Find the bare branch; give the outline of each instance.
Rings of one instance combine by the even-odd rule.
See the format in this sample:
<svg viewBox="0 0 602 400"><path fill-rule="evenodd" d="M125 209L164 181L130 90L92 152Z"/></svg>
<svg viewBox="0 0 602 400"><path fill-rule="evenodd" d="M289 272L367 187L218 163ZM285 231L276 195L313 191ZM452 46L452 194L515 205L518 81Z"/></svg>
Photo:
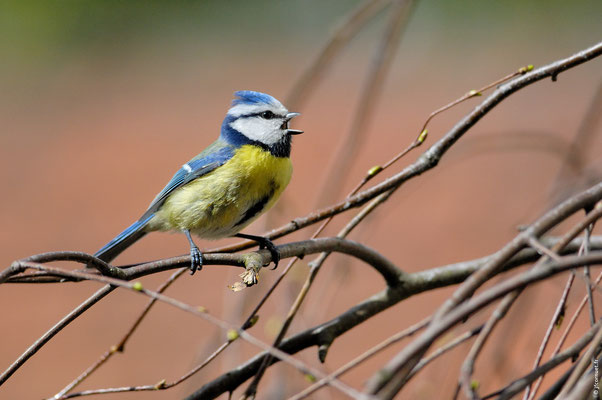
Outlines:
<svg viewBox="0 0 602 400"><path fill-rule="evenodd" d="M391 0L364 0L358 7L351 12L333 33L329 40L315 60L296 82L291 90L285 102L292 110L302 107L303 102L311 91L314 89L328 67L340 52L351 40L366 24L372 18L391 2Z"/></svg>
<svg viewBox="0 0 602 400"><path fill-rule="evenodd" d="M397 285L402 271L379 253L359 243L339 238L318 238L310 240L295 242L277 246L282 258L295 257L324 252L336 252L350 255L364 261L373 267L380 273L389 285ZM122 269L120 273L121 279L126 280L136 279L144 276L189 265L190 261L189 256L181 256L158 261L140 264ZM248 262L248 256L244 254L203 254L203 265L228 265L245 267ZM27 261L17 261L10 267L3 272L7 280L10 276L23 272L22 267ZM271 253L265 249L258 252L261 257L260 261L262 265L267 265L271 260ZM17 276L11 281L32 282L41 277L47 277L48 273L44 275L36 274L33 279L27 279L26 275ZM63 281L65 277L61 277L53 282ZM88 256L75 261L85 260L92 256ZM41 282L45 283L50 282L44 278ZM86 273L92 273L89 269Z"/></svg>
<svg viewBox="0 0 602 400"><path fill-rule="evenodd" d="M107 351L92 365L73 381L54 396L55 399L60 398L66 394L82 382L101 366L105 363L117 352L123 352L126 344L130 337L139 326L143 319L146 317L157 300L152 297L146 306L118 344L113 346ZM169 279L160 286L157 290L158 293L162 293L176 280L185 272L189 269L187 268L182 268L171 275ZM181 382L176 382L170 386L172 386Z"/></svg>
<svg viewBox="0 0 602 400"><path fill-rule="evenodd" d="M510 278L462 303L438 320L432 322L422 335L400 352L393 360L396 363L408 354L422 352L423 349L428 348L434 339L468 316L502 296L516 289L523 288L531 283L536 282L563 271L584 265L602 264L602 252L593 252L586 256L567 256L562 258L560 262L551 262L540 268L530 270ZM398 375L393 379L386 375L381 375L380 378L376 377L369 384L369 389L373 394L377 394L385 398L392 398L407 381L406 376ZM386 367L398 366L392 362Z"/></svg>
<svg viewBox="0 0 602 400"><path fill-rule="evenodd" d="M460 121L438 141L425 152L417 161L400 172L379 184L337 204L311 213L304 217L297 218L288 224L267 233L270 238L278 238L332 216L362 205L380 194L400 185L413 178L435 167L443 155L473 126L491 110L507 97L519 90L543 79L556 76L561 73L601 55L602 51L602 42L566 58L536 69L509 82L502 85L471 112ZM229 249L240 249L233 246Z"/></svg>
<svg viewBox="0 0 602 400"><path fill-rule="evenodd" d="M372 296L333 319L283 340L278 348L287 353L292 354L312 346L330 346L336 338L373 316L407 298L426 291L459 283L466 279L472 273L480 268L497 254L474 260L426 270L405 275L402 287L398 290L388 288ZM215 398L224 393L231 392L256 373L267 353L260 353L236 368L206 384L187 399L210 399ZM539 256L533 249L524 249L509 261L504 269L515 268L526 263L535 261ZM576 240L564 250L574 253L578 250L580 241ZM592 247L602 248L602 237L597 241L592 241Z"/></svg>
<svg viewBox="0 0 602 400"><path fill-rule="evenodd" d="M386 396L392 396L403 387L410 372L432 343L427 338L433 339L438 336L433 332L438 331L439 321L472 295L486 281L500 271L509 259L525 247L528 237L538 237L577 211L588 206L592 206L602 198L602 182L591 188L572 197L548 212L518 235L503 248L481 269L469 277L437 311L432 323L433 329L428 329L413 343L406 347L397 355L378 373L373 376L368 386L368 390L374 394L383 390L387 392ZM600 46L602 52L602 42Z"/></svg>
<svg viewBox="0 0 602 400"><path fill-rule="evenodd" d="M350 163L355 157L365 137L368 125L377 106L377 99L382 91L385 79L392 63L403 33L415 4L415 0L393 0L389 11L390 17L382 38L379 42L376 52L365 82L362 88L358 105L351 122L351 128L343 138L344 144L337 146L337 151L330 163L329 172L319 193L321 197L318 201L320 205L325 202L329 202L339 194L342 184L341 173L349 170Z"/></svg>
<svg viewBox="0 0 602 400"><path fill-rule="evenodd" d="M514 381L506 387L496 392L483 397L484 400L490 398L498 396L498 400L506 400L511 398L522 390L528 385L546 373L567 360L572 359L578 355L592 339L594 335L598 332L602 323L600 321L570 347L561 353L555 356L544 364L538 367L525 376Z"/></svg>
<svg viewBox="0 0 602 400"><path fill-rule="evenodd" d="M95 293L89 298L64 317L36 341L15 361L0 375L0 386L13 375L20 367L49 341L53 337L70 323L103 298L116 288L109 285L106 285Z"/></svg>

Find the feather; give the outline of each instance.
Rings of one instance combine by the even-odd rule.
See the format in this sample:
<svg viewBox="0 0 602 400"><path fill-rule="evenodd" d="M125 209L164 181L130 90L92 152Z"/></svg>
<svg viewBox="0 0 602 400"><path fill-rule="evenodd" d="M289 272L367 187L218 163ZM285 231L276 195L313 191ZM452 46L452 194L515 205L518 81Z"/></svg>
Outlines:
<svg viewBox="0 0 602 400"><path fill-rule="evenodd" d="M197 156L192 159L179 170L174 175L165 187L155 198L141 218L143 219L157 211L173 191L202 176L214 170L225 163L233 156L235 148L222 140L218 139Z"/></svg>
<svg viewBox="0 0 602 400"><path fill-rule="evenodd" d="M173 191L202 176L214 170L229 160L232 156L234 152L234 146L230 145L219 139L200 154L192 159L179 170L174 175L162 191L158 194L142 217L108 243L94 255L106 262L110 262L123 251L146 234L145 227L157 211Z"/></svg>
<svg viewBox="0 0 602 400"><path fill-rule="evenodd" d="M140 219L134 223L113 239L94 254L98 258L106 262L110 262L122 252L146 234L143 230L144 226L152 217L152 215L145 220Z"/></svg>

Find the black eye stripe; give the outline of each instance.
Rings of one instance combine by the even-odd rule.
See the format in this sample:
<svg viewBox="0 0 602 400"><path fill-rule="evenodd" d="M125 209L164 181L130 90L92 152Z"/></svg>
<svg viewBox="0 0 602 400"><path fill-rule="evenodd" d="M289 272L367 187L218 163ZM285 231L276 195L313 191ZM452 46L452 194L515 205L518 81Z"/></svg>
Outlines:
<svg viewBox="0 0 602 400"><path fill-rule="evenodd" d="M275 114L271 111L267 110L269 111L256 112L258 113L245 114L238 117L238 118L242 118L261 117L265 119L285 118L285 116ZM267 112L269 116L264 116Z"/></svg>

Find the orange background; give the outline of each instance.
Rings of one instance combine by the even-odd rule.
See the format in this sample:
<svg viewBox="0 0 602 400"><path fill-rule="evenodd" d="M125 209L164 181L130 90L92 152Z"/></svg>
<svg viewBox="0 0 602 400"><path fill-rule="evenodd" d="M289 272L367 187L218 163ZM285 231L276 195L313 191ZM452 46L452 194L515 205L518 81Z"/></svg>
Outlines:
<svg viewBox="0 0 602 400"><path fill-rule="evenodd" d="M357 2L332 1L143 3L139 2L27 3L7 2L0 14L0 39L7 52L0 67L0 178L3 186L0 266L7 267L13 260L46 251L75 250L92 253L136 219L179 166L214 140L235 89L259 90L284 100L295 81L316 56L332 30ZM575 134L600 81L602 60L595 60L560 75L557 82L542 81L511 96L471 129L434 170L409 182L349 237L381 252L405 271L411 272L484 256L495 251L516 234L518 225L530 223L553 204L556 178L562 159L560 152ZM594 44L602 35L602 2L491 2L467 1L448 4L420 2L408 26L352 169L339 171L347 193L371 166L386 162L415 138L429 113L467 92L529 64L541 66ZM352 41L305 104L293 126L307 133L295 138L292 157L296 172L278 207L246 230L257 235L343 198L343 193L321 205L316 203L335 154L347 145L345 138L368 70L387 19L383 12ZM0 399L50 398L121 338L147 301L143 296L119 290L65 329L0 388ZM148 384L176 379L210 354L223 341L226 334L210 324L159 303L121 354L84 383L80 389ZM493 337L474 374L484 395L529 370L566 278L557 277L524 293ZM52 325L99 287L93 283L50 285L0 285L1 328L0 367L2 371ZM294 333L328 320L383 288L383 281L368 266L336 254L326 263L290 331ZM299 353L303 361L329 372L433 311L454 290L447 288L414 297L382 313L336 340L324 365L318 364L315 347ZM193 277L184 276L166 294L193 305L202 305L223 319L239 325L282 270L263 272L260 284L237 294L227 289L241 270L211 265ZM455 386L459 365L469 347L466 343L426 368L398 398L446 398ZM107 395L106 399L178 399L258 352L255 347L237 342L202 372L170 391ZM301 286L311 257L304 259L269 300L251 334L270 342ZM182 235L150 234L117 259L120 264L187 254L188 244ZM301 375L287 365L272 366L259 389L260 398L282 398L308 386ZM429 146L481 100L474 99L436 118L429 126ZM357 389L402 347L398 344L342 378ZM587 153L587 166L600 169L599 138ZM481 323L489 314L481 313L455 329L449 338ZM569 301L569 312L583 296L583 282L579 279ZM170 273L143 278L144 287L157 287ZM328 232L334 235L354 213L350 212L338 218ZM345 398L335 390L322 389L314 399ZM387 172L387 177L418 157L418 150ZM310 237L311 227L279 242ZM201 246L214 247L215 243L198 241Z"/></svg>

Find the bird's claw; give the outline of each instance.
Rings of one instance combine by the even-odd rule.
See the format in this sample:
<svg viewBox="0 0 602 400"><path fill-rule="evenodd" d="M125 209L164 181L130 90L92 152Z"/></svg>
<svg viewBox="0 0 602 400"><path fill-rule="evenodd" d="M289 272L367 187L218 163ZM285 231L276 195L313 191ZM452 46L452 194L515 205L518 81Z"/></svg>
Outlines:
<svg viewBox="0 0 602 400"><path fill-rule="evenodd" d="M195 246L191 246L190 253L191 260L190 273L192 275L198 270L200 271L202 268L202 255L199 249Z"/></svg>
<svg viewBox="0 0 602 400"><path fill-rule="evenodd" d="M263 241L260 242L259 248L262 249L266 249L270 252L274 266L272 270L276 269L281 258L280 254L278 250L272 241L266 238L263 238Z"/></svg>
<svg viewBox="0 0 602 400"><path fill-rule="evenodd" d="M254 241L259 244L259 249L266 249L270 252L272 260L275 264L273 269L276 269L281 258L280 253L274 244L271 240L265 237L239 233L234 236L245 239L249 239Z"/></svg>

